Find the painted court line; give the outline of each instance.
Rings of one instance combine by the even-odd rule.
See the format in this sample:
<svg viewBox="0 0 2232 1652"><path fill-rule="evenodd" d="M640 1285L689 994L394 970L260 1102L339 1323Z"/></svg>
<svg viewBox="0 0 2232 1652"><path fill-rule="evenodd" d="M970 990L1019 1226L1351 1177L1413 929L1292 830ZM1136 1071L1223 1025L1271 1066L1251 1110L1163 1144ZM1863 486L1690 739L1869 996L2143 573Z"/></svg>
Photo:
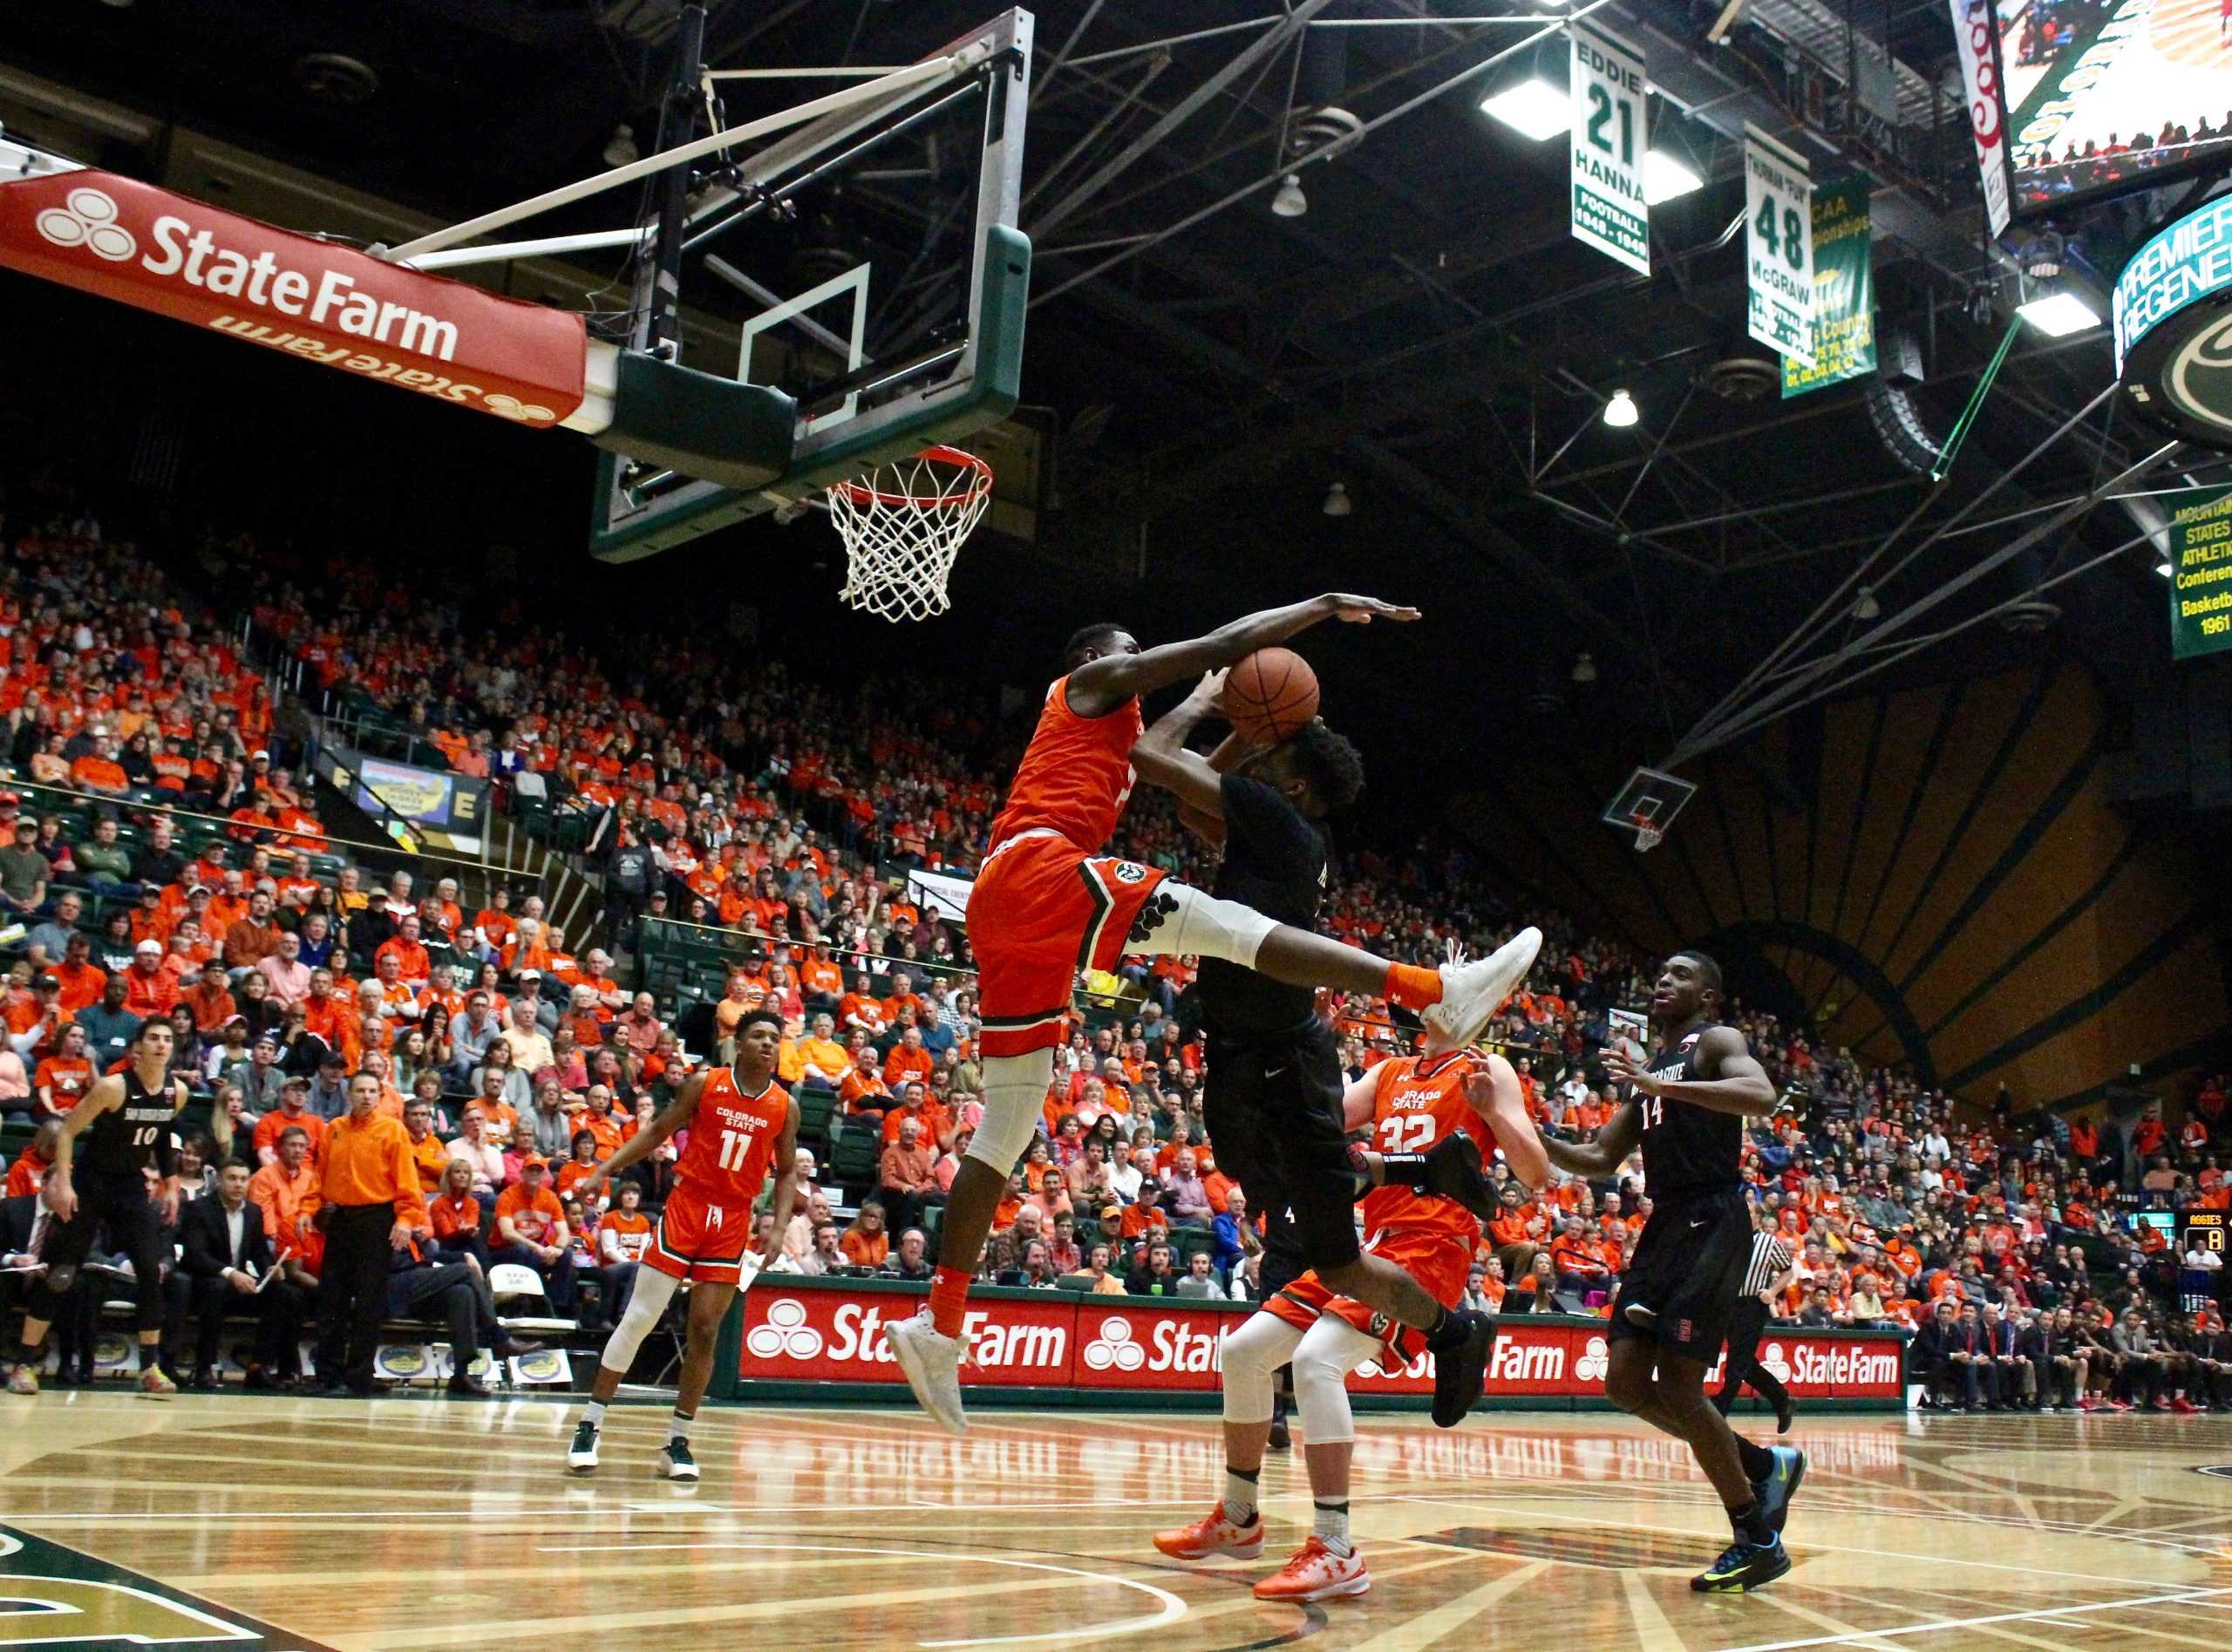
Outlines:
<svg viewBox="0 0 2232 1652"><path fill-rule="evenodd" d="M2164 1594L2077 1606L2060 1606L1958 1619L1936 1620L1923 1623L1861 1632L1752 1643L1724 1649L1719 1652L1793 1652L1797 1649L1850 1644L1862 1641L1893 1639L2005 1623L2028 1622L2176 1602L2213 1603L2213 1598L2232 1594L2232 1587L2181 1593Z"/></svg>

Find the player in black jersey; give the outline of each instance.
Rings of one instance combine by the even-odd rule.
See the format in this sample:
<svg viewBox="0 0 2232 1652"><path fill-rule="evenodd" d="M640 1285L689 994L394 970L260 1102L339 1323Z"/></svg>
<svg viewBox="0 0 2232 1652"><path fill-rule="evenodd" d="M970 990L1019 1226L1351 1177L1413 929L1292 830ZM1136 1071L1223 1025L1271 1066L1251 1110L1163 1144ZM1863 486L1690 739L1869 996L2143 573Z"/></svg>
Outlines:
<svg viewBox="0 0 2232 1652"><path fill-rule="evenodd" d="M1777 1103L1774 1088L1740 1032L1718 1022L1723 978L1714 960L1695 951L1675 954L1664 964L1650 1003L1658 1047L1645 1062L1616 1047L1604 1055L1606 1071L1627 1089L1624 1101L1587 1146L1545 1139L1553 1165L1575 1175L1608 1179L1639 1145L1653 1208L1613 1303L1606 1393L1615 1404L1686 1443L1730 1513L1735 1541L1691 1586L1703 1592L1759 1587L1791 1569L1779 1536L1789 1499L1804 1475L1805 1459L1793 1447L1761 1447L1735 1433L1704 1392L1705 1375L1724 1342L1751 1250L1752 1227L1740 1176L1744 1116L1770 1114Z"/></svg>
<svg viewBox="0 0 2232 1652"><path fill-rule="evenodd" d="M1238 965L1204 957L1199 983L1206 1041L1205 1122L1220 1170L1237 1181L1267 1224L1262 1290L1265 1299L1313 1268L1327 1287L1425 1332L1436 1357L1435 1422L1453 1427L1481 1397L1495 1331L1493 1315L1446 1309L1400 1266L1361 1251L1352 1207L1374 1181L1404 1181L1460 1200L1485 1217L1494 1211L1475 1145L1460 1134L1424 1155L1384 1156L1351 1149L1341 1125L1344 1082L1333 1032L1317 1014L1314 989L1285 985ZM1215 671L1142 736L1133 754L1140 777L1174 792L1187 825L1225 848L1212 894L1242 902L1296 929L1313 930L1330 874L1331 846L1324 818L1354 801L1364 782L1357 750L1318 717L1276 747L1256 748L1233 733L1207 758L1187 751L1186 738L1221 705L1224 671Z"/></svg>
<svg viewBox="0 0 2232 1652"><path fill-rule="evenodd" d="M174 1035L167 1020L154 1018L143 1024L132 1044L130 1063L119 1072L101 1077L63 1119L55 1159L42 1184L41 1198L55 1219L41 1254L48 1269L38 1296L27 1309L18 1363L8 1383L13 1393L36 1394L39 1349L50 1323L58 1313L99 1228L105 1225L112 1247L128 1255L134 1274L140 1353L140 1392L147 1398L170 1398L177 1389L158 1363L163 1311L162 1227L176 1218L174 1189L158 1197L149 1184L150 1172L167 1184L173 1167L173 1125L187 1096L186 1082L168 1076Z"/></svg>

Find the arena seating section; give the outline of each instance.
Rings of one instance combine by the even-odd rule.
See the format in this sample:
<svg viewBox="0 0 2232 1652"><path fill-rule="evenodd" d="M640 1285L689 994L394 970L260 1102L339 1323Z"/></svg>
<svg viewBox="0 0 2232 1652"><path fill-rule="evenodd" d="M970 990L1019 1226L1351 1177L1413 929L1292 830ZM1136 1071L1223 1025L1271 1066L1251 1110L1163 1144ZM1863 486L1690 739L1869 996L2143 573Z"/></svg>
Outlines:
<svg viewBox="0 0 2232 1652"><path fill-rule="evenodd" d="M315 907L336 913L336 974L363 981L395 918L382 891L405 859L323 839L306 778L284 785L326 710L375 720L412 742L412 761L491 778L514 822L601 881L597 934L538 935L526 888L500 916L475 867L416 866L415 894L462 879L403 1030L462 1010L461 987L493 965L499 994L537 1001L568 1111L580 1109L596 1056L615 1052L617 1127L599 1126L596 1158L634 1130L636 1098L662 1103L691 1062L715 1057L724 1018L771 995L791 1019L783 1070L801 1102L815 1191L786 1239L786 1268L922 1275L917 1248L882 1225L920 1227L935 1258L939 1202L978 1090L966 935L908 887L908 872L970 867L1029 724L967 689L831 672L684 636L663 641L657 677L624 676L624 652L526 623L524 599L466 622L455 607L413 602L366 563L272 559L247 540L205 538L136 549L84 498L22 485L6 494L0 648L13 790L54 868L48 904L0 954L13 958L71 887L99 962L113 912L136 941L145 906L76 864L106 819L131 854L165 812L187 856L220 845L231 869L274 874L288 928ZM1940 1296L2002 1305L2023 1317L2072 1306L2088 1327L2136 1304L2172 1361L2195 1332L2161 1235L2123 1220L2137 1206L2226 1208L2224 1084L2212 1080L2186 1118L2103 1128L2096 1118L2021 1115L2008 1097L1955 1099L1820 1044L1808 1030L1739 1009L1735 1017L1793 1107L1750 1131L1745 1162L1800 1259L1783 1314L1804 1322L1918 1324ZM1201 1123L1201 1052L1184 968L1159 966L1080 982L1076 1029L985 1271L1011 1284L1085 1287L1105 1206L1116 1206L1107 1289L1176 1290L1147 1254L1167 1225L1177 1275L1205 1250L1216 1291L1248 1292L1253 1228L1214 1222L1228 1191ZM1609 1115L1609 1093L1586 1083L1614 1006L1641 1007L1646 962L1494 884L1452 844L1354 853L1330 898L1330 929L1421 962L1538 922L1550 937L1539 966L1488 1040L1520 1064L1536 1117L1547 1129L1584 1131ZM1600 1312L1643 1220L1636 1198L1572 1181L1509 1206L1481 1247L1480 1292L1491 1302ZM1185 874L1206 875L1204 853L1159 796L1135 795L1116 847ZM33 1054L0 1074L12 1195L35 1185ZM938 1140L927 1188L893 1187L901 1088L924 1078L923 1120ZM1385 1003L1332 1003L1351 1073L1408 1044ZM388 1082L401 1095L421 1067L445 1074L439 1133L455 1137L473 1083L439 1038L420 1057L393 1050ZM126 785L100 793L105 762L67 756L72 738L130 738L146 725L187 741L123 754ZM2124 1405L2133 1384L2104 1353L2086 1405ZM199 1067L184 1137L210 1135L212 1089ZM248 1156L254 1108L242 1118L204 1151ZM10 980L11 1025L32 1024L30 969ZM1095 1171L1085 1141L1124 1141L1130 1166ZM500 1173L515 1180L534 1121L525 1109ZM201 866L152 897L173 914ZM1160 1185L1155 1214L1140 1203L1141 1171ZM902 1015L923 1023L921 1053L901 1037ZM649 1022L627 1009L636 988L653 996ZM2201 1381L2150 1390L2210 1399ZM827 1012L841 1057L815 1039ZM304 707L269 688L301 681ZM655 1208L664 1166L643 1179Z"/></svg>

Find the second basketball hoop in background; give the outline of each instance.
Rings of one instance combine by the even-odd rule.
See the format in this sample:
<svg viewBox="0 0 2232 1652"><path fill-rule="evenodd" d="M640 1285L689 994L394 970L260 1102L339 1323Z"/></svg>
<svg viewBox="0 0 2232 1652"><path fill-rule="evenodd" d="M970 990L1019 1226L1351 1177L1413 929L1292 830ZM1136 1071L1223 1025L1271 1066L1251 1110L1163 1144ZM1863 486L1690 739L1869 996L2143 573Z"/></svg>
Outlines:
<svg viewBox="0 0 2232 1652"><path fill-rule="evenodd" d="M827 491L830 514L847 547L847 582L839 596L852 607L892 621L927 619L949 608L948 582L961 543L981 520L990 502L994 474L984 460L956 448L935 445L910 457L881 465L860 479L834 484Z"/></svg>

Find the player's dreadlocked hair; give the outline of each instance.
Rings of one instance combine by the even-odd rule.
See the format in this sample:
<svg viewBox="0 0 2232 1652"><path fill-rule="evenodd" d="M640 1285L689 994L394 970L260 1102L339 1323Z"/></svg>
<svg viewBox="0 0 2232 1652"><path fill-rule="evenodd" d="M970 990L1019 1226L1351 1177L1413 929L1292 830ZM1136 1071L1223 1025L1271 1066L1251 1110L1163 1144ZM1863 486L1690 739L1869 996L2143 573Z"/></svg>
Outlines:
<svg viewBox="0 0 2232 1652"><path fill-rule="evenodd" d="M1331 730L1322 718L1314 718L1293 737L1290 744L1300 769L1329 812L1347 807L1354 802L1364 785L1364 767L1358 750L1346 738Z"/></svg>
<svg viewBox="0 0 2232 1652"><path fill-rule="evenodd" d="M1105 653L1114 637L1125 633L1126 628L1113 622L1099 622L1081 628L1071 636L1064 646L1063 657L1065 670L1073 670L1085 663L1085 654L1088 649Z"/></svg>

